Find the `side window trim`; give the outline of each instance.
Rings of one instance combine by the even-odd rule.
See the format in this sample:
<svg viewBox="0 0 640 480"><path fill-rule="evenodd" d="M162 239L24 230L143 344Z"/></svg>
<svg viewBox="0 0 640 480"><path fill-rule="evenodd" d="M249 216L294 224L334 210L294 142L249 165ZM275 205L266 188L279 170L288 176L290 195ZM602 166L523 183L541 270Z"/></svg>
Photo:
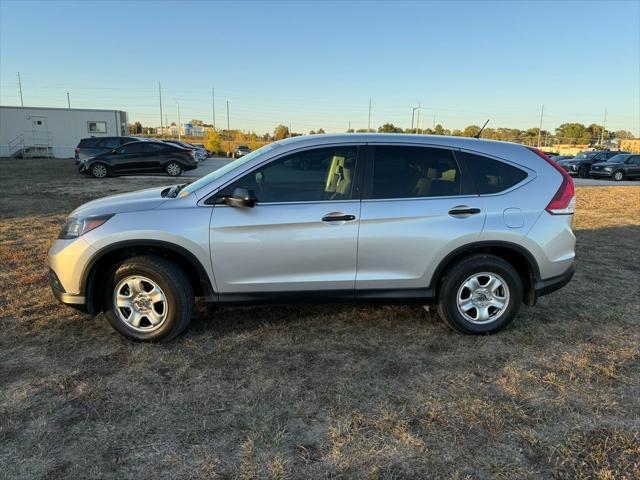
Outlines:
<svg viewBox="0 0 640 480"><path fill-rule="evenodd" d="M504 195L522 187L532 181L537 177L537 173L530 168L518 163L516 163L494 155L482 152L462 148L458 150L462 153L466 153L474 155L483 156L496 161L504 163L520 170L524 171L527 175L523 180L500 192L492 193L478 194L479 196L484 197L499 196ZM467 170L468 168L465 161L460 157L465 166Z"/></svg>
<svg viewBox="0 0 640 480"><path fill-rule="evenodd" d="M355 169L353 185L351 191L350 198L337 200L341 202L360 202L362 189L364 165L361 156L365 143L340 143L309 146L285 152L270 158L253 167L243 171L214 190L200 201L199 205L226 207L227 205L221 204L215 201L218 196L226 189L241 178L282 159L286 157L307 151L329 148L346 148L353 147L357 148ZM325 203L332 200L312 200L310 201L261 202L259 202L255 205L279 205L302 204L312 204Z"/></svg>
<svg viewBox="0 0 640 480"><path fill-rule="evenodd" d="M471 180L470 174L465 163L461 161L455 153L461 149L439 145L423 144L417 143L377 142L366 144L369 149L366 159L366 169L364 173L364 182L362 198L363 201L396 201L417 200L426 201L434 199L473 197L479 196L478 195L475 185ZM461 193L457 195L446 196L420 197L373 198L375 150L377 146L384 147L399 147L416 148L414 147L445 150L451 152L454 159L460 171L461 177Z"/></svg>

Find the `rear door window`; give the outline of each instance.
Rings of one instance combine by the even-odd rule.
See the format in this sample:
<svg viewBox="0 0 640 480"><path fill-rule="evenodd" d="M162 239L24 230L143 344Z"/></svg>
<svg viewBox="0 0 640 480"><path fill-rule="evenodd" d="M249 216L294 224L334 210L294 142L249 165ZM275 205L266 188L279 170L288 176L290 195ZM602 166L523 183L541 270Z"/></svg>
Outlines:
<svg viewBox="0 0 640 480"><path fill-rule="evenodd" d="M119 148L118 151L121 154L128 154L141 153L143 150L144 143L142 142L134 142L127 144Z"/></svg>
<svg viewBox="0 0 640 480"><path fill-rule="evenodd" d="M479 194L490 194L502 192L510 188L524 180L527 176L526 172L509 164L480 155L465 152L457 153L464 161L475 183Z"/></svg>
<svg viewBox="0 0 640 480"><path fill-rule="evenodd" d="M419 198L462 195L461 171L451 151L443 149L424 147L400 146L376 146L373 169L373 177L370 198L377 199Z"/></svg>

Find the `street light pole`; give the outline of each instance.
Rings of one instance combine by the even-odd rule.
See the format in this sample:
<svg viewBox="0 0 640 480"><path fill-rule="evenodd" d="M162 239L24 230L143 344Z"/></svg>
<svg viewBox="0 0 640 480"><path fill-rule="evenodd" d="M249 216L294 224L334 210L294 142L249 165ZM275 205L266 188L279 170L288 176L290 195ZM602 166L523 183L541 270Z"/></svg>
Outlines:
<svg viewBox="0 0 640 480"><path fill-rule="evenodd" d="M413 132L414 126L414 121L415 111L419 109L420 108L419 105L417 107L413 107L412 110L412 114L411 129Z"/></svg>
<svg viewBox="0 0 640 480"><path fill-rule="evenodd" d="M69 92L66 92L68 104L68 109L70 109L70 96Z"/></svg>

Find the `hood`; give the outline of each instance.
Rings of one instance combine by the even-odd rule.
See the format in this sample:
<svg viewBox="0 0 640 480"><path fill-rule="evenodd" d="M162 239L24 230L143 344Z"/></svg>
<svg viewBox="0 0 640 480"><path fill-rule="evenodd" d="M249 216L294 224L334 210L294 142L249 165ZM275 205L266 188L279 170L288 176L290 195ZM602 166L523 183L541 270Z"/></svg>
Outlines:
<svg viewBox="0 0 640 480"><path fill-rule="evenodd" d="M163 186L126 193L109 196L88 202L82 205L73 211L70 216L89 216L120 213L136 211L150 210L156 208L167 200L161 196L162 191L169 187Z"/></svg>

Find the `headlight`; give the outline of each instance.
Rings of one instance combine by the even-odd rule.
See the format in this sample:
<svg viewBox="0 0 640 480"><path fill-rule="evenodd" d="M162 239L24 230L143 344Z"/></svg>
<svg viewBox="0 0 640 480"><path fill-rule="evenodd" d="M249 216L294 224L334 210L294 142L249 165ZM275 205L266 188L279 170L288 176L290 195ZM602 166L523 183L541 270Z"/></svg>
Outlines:
<svg viewBox="0 0 640 480"><path fill-rule="evenodd" d="M61 239L71 239L76 238L100 226L110 219L114 214L109 214L107 215L88 217L69 217L63 226L58 238Z"/></svg>
<svg viewBox="0 0 640 480"><path fill-rule="evenodd" d="M610 172L612 171L612 167L604 167L604 171Z"/></svg>

